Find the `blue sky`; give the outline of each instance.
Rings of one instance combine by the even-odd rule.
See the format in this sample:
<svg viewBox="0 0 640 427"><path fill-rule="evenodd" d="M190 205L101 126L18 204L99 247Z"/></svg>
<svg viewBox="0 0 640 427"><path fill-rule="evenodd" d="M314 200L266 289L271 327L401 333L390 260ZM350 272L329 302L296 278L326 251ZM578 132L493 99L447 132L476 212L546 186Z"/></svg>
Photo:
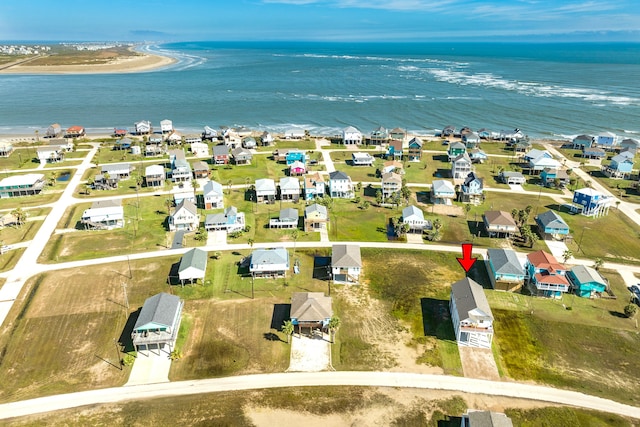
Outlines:
<svg viewBox="0 0 640 427"><path fill-rule="evenodd" d="M640 1L636 0L327 0L184 0L180 1L154 0L110 0L106 1L78 0L2 0L0 4L0 40L148 40L152 41L223 40L315 40L338 41L416 41L465 39L478 40L490 39L515 40L539 37L548 40L640 40Z"/></svg>

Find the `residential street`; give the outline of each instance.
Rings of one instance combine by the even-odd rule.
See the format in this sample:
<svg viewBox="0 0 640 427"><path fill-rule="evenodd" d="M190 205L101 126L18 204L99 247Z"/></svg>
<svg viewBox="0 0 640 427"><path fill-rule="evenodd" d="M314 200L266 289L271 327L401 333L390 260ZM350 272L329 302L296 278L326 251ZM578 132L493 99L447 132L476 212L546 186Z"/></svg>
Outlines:
<svg viewBox="0 0 640 427"><path fill-rule="evenodd" d="M3 419L58 410L105 403L114 403L140 399L230 391L286 387L327 386L349 386L400 387L455 391L535 400L578 407L622 415L640 419L640 408L577 392L521 383L492 381L442 375L386 372L365 372L334 371L330 372L284 373L237 376L222 378L120 387L51 396L0 405L0 419Z"/></svg>

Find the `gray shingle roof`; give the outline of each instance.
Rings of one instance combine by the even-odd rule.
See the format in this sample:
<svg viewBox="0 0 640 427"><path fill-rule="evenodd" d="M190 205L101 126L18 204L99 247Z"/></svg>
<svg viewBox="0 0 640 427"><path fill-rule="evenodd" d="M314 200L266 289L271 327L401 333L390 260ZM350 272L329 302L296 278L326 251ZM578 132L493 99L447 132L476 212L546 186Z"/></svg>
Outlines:
<svg viewBox="0 0 640 427"><path fill-rule="evenodd" d="M512 420L503 413L499 413L487 411L472 411L468 413L469 423L470 427L513 427Z"/></svg>
<svg viewBox="0 0 640 427"><path fill-rule="evenodd" d="M359 245L336 244L338 245L333 245L332 252L332 259L331 263L332 267L362 267L362 263L361 258L360 249Z"/></svg>
<svg viewBox="0 0 640 427"><path fill-rule="evenodd" d="M519 275L524 275L524 269L517 257L516 253L512 250L506 249L488 249L487 252L496 273L500 274Z"/></svg>
<svg viewBox="0 0 640 427"><path fill-rule="evenodd" d="M134 331L151 323L168 327L174 327L173 322L181 305L180 298L177 296L166 293L159 293L147 299L144 303L134 327Z"/></svg>
<svg viewBox="0 0 640 427"><path fill-rule="evenodd" d="M251 257L251 264L260 265L268 265L283 264L288 263L288 251L284 248L275 248L273 249L257 249L252 252Z"/></svg>
<svg viewBox="0 0 640 427"><path fill-rule="evenodd" d="M329 318L333 315L332 304L332 299L319 292L299 292L292 295L291 310L291 318L294 318L300 321L321 321Z"/></svg>
<svg viewBox="0 0 640 427"><path fill-rule="evenodd" d="M297 221L299 216L298 214L298 210L293 208L285 208L280 211L279 216L279 220L281 221L292 220L290 221L295 220Z"/></svg>
<svg viewBox="0 0 640 427"><path fill-rule="evenodd" d="M305 215L309 215L315 212L319 212L323 217L327 217L327 208L324 206L317 203L315 203L305 208Z"/></svg>
<svg viewBox="0 0 640 427"><path fill-rule="evenodd" d="M451 285L452 296L455 300L458 317L461 320L469 318L469 312L477 308L493 319L492 313L490 307L483 290L482 286L470 278L467 277Z"/></svg>
<svg viewBox="0 0 640 427"><path fill-rule="evenodd" d="M422 211L420 209L413 205L404 208L402 212L402 218L405 219L409 218L414 215L418 217L419 219L424 220L424 215Z"/></svg>
<svg viewBox="0 0 640 427"><path fill-rule="evenodd" d="M329 174L331 180L349 180L349 176L345 173L341 171L334 171Z"/></svg>
<svg viewBox="0 0 640 427"><path fill-rule="evenodd" d="M561 228L568 228L568 226L565 222L556 212L550 210L537 215L537 221L545 228L549 227L558 229Z"/></svg>
<svg viewBox="0 0 640 427"><path fill-rule="evenodd" d="M572 267L571 271L580 284L583 284L593 282L598 283L606 287L608 286L600 274L594 269L590 267L581 265L576 266Z"/></svg>
<svg viewBox="0 0 640 427"><path fill-rule="evenodd" d="M180 273L184 271L189 268L193 268L197 269L201 271L205 271L207 264L207 252L203 250L197 248L193 248L184 254L180 262L178 272Z"/></svg>

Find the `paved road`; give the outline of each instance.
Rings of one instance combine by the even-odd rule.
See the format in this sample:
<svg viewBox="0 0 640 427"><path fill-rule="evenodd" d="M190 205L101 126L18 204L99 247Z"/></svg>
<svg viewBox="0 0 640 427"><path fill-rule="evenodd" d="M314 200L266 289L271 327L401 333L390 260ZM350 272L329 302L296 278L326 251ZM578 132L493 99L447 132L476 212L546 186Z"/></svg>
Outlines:
<svg viewBox="0 0 640 427"><path fill-rule="evenodd" d="M0 405L0 419L4 419L96 404L125 402L131 400L229 391L287 387L324 386L358 386L415 388L453 391L527 399L567 405L623 415L640 419L640 408L577 392L527 384L482 380L451 376L388 372L364 372L335 371L311 373L281 373L239 376L214 379L197 380L112 388L51 396Z"/></svg>

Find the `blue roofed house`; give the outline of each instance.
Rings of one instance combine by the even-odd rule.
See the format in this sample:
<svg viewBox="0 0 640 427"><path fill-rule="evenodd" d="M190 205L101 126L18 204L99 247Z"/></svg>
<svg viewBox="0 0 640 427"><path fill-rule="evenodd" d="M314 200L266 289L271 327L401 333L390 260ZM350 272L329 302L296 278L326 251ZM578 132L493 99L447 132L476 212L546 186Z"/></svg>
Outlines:
<svg viewBox="0 0 640 427"><path fill-rule="evenodd" d="M450 304L451 317L458 345L459 346L485 348L490 349L493 336L493 316L482 286L470 278L465 278L451 285Z"/></svg>
<svg viewBox="0 0 640 427"><path fill-rule="evenodd" d="M631 174L633 169L634 164L633 157L634 157L633 153L628 152L624 152L616 155L612 158L610 164L602 167L604 173L611 178L618 179L624 179L628 178Z"/></svg>
<svg viewBox="0 0 640 427"><path fill-rule="evenodd" d="M599 134L594 138L594 143L598 146L607 150L613 150L617 146L618 142L618 136L611 132L603 132Z"/></svg>
<svg viewBox="0 0 640 427"><path fill-rule="evenodd" d="M483 151L477 148L475 148L468 151L469 157L471 159L472 163L479 163L481 164L488 159L488 158L487 154Z"/></svg>
<svg viewBox="0 0 640 427"><path fill-rule="evenodd" d="M563 219L556 212L549 210L538 215L534 218L537 223L540 235L544 238L550 238L558 240L563 240L569 233L569 227Z"/></svg>
<svg viewBox="0 0 640 427"><path fill-rule="evenodd" d="M243 212L238 212L237 207L226 207L222 213L207 214L205 221L204 226L207 231L226 231L227 233L231 233L243 230L245 227L245 216Z"/></svg>
<svg viewBox="0 0 640 427"><path fill-rule="evenodd" d="M582 265L578 265L571 268L567 274L568 277L573 289L578 296L586 298L591 298L606 291L608 287L607 281L593 268Z"/></svg>
<svg viewBox="0 0 640 427"><path fill-rule="evenodd" d="M586 216L591 216L598 217L607 214L611 205L615 199L611 196L608 196L592 188L582 188L574 192L573 201L571 208L574 213L581 213Z"/></svg>
<svg viewBox="0 0 640 427"><path fill-rule="evenodd" d="M465 203L471 203L476 204L481 203L484 199L484 194L483 179L478 177L475 172L470 172L461 186L461 201Z"/></svg>
<svg viewBox="0 0 640 427"><path fill-rule="evenodd" d="M510 249L497 249L489 248L487 251L486 265L487 263L490 278L494 289L509 291L513 292L520 289L524 283L525 275L525 271L523 265L518 258L516 252Z"/></svg>
<svg viewBox="0 0 640 427"><path fill-rule="evenodd" d="M285 161L287 165L290 165L295 162L298 161L304 164L306 164L307 159L306 152L302 150L294 149L290 149L287 153L285 157Z"/></svg>
<svg viewBox="0 0 640 427"><path fill-rule="evenodd" d="M168 349L167 353L170 354L176 341L181 321L181 315L184 302L177 296L166 293L159 293L145 300L132 331L131 336L133 344L137 352L154 348L158 350L158 355L167 345Z"/></svg>

